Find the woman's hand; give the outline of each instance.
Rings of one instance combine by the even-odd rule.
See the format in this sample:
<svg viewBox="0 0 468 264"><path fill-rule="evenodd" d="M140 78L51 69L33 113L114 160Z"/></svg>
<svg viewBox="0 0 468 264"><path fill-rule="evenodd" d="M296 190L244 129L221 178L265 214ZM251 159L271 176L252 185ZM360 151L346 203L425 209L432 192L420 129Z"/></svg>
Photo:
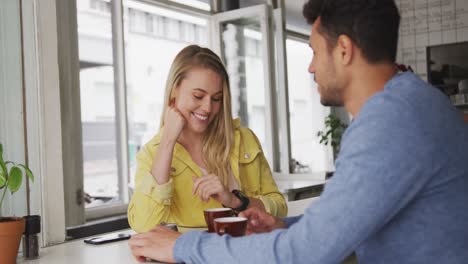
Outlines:
<svg viewBox="0 0 468 264"><path fill-rule="evenodd" d="M174 102L173 101L169 107L167 108L164 119L164 130L163 137L170 142L174 142L175 143L180 135L184 127L186 122L184 118L175 106Z"/></svg>
<svg viewBox="0 0 468 264"><path fill-rule="evenodd" d="M207 202L211 196L213 198L225 206L233 208L237 207L240 202L232 193L227 190L221 181L219 177L213 174L211 174L201 177L193 177L194 184L193 187L192 194L198 194L201 200Z"/></svg>

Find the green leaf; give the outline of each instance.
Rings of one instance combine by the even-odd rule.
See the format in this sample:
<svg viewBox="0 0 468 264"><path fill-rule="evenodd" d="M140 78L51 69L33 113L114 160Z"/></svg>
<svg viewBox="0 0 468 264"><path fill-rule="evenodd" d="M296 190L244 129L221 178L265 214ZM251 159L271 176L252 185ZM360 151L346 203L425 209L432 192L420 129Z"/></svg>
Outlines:
<svg viewBox="0 0 468 264"><path fill-rule="evenodd" d="M9 188L11 193L13 194L14 192L18 191L21 185L22 181L23 174L20 168L19 168L15 166L10 169L10 172L8 184L8 188Z"/></svg>
<svg viewBox="0 0 468 264"><path fill-rule="evenodd" d="M18 165L21 166L25 171L27 175L32 182L34 182L34 177L30 169L24 165L20 164Z"/></svg>
<svg viewBox="0 0 468 264"><path fill-rule="evenodd" d="M4 175L3 170L0 169L0 189L3 188L6 182L6 179Z"/></svg>
<svg viewBox="0 0 468 264"><path fill-rule="evenodd" d="M3 146L0 142L0 158L3 159L2 156L3 158Z"/></svg>
<svg viewBox="0 0 468 264"><path fill-rule="evenodd" d="M1 158L0 160L0 175L2 175L5 179L6 180L8 176L7 172L7 168L5 163Z"/></svg>

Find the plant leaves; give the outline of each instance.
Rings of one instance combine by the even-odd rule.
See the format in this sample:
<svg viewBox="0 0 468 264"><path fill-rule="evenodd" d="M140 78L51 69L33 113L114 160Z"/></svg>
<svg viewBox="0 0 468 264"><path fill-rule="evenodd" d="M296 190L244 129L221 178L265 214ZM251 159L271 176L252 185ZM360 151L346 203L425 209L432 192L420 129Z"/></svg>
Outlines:
<svg viewBox="0 0 468 264"><path fill-rule="evenodd" d="M5 163L1 158L0 161L0 176L1 174L4 178L6 182L7 176L8 178L7 172L7 168Z"/></svg>
<svg viewBox="0 0 468 264"><path fill-rule="evenodd" d="M0 159L4 159L2 158L3 156L3 146L0 142Z"/></svg>
<svg viewBox="0 0 468 264"><path fill-rule="evenodd" d="M6 182L6 179L2 169L0 169L0 189L3 188Z"/></svg>
<svg viewBox="0 0 468 264"><path fill-rule="evenodd" d="M27 175L32 182L34 182L34 177L31 170L26 166L21 164L18 165L21 166L25 171Z"/></svg>
<svg viewBox="0 0 468 264"><path fill-rule="evenodd" d="M14 166L10 169L10 173L8 183L8 188L9 188L11 193L13 194L14 192L18 191L21 186L23 174L20 168Z"/></svg>

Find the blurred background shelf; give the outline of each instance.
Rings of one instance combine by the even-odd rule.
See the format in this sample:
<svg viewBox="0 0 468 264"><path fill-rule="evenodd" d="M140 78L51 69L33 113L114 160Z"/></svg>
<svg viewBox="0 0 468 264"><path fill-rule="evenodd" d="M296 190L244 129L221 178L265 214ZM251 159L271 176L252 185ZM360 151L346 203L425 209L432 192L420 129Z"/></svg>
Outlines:
<svg viewBox="0 0 468 264"><path fill-rule="evenodd" d="M465 112L467 112L468 110L468 103L464 103L466 104L454 104L457 108Z"/></svg>

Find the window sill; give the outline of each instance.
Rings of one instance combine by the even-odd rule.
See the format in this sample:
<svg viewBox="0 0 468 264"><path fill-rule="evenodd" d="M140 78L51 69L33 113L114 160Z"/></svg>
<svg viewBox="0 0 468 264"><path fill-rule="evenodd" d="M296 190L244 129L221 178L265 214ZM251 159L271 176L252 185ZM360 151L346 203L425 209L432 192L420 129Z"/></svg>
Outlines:
<svg viewBox="0 0 468 264"><path fill-rule="evenodd" d="M101 234L130 228L127 217L126 215L121 215L119 216L115 216L97 220L90 221L83 225L67 228L66 233L66 240L72 240Z"/></svg>

